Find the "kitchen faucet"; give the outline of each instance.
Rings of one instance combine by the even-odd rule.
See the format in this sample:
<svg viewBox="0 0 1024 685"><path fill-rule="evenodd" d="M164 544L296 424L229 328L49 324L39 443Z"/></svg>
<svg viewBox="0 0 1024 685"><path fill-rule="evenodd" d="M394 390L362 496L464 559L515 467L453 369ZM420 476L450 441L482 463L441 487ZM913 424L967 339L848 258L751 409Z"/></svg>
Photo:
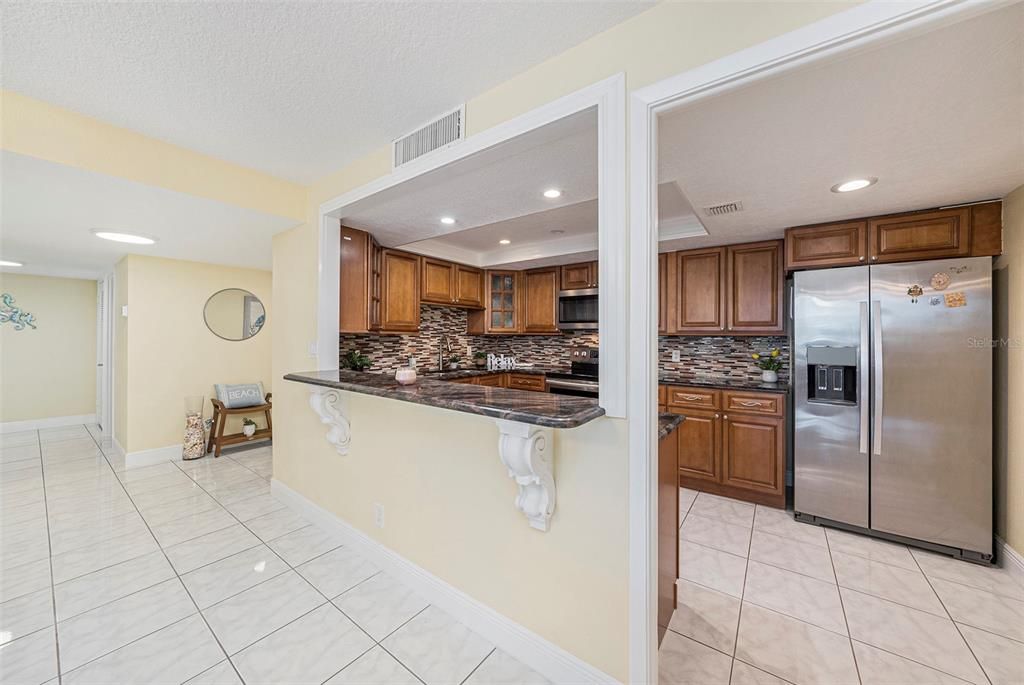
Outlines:
<svg viewBox="0 0 1024 685"><path fill-rule="evenodd" d="M447 357L445 353L446 351L450 355L452 351L452 347L450 339L447 334L442 334L440 341L438 355L438 371L441 372L444 370L445 364Z"/></svg>

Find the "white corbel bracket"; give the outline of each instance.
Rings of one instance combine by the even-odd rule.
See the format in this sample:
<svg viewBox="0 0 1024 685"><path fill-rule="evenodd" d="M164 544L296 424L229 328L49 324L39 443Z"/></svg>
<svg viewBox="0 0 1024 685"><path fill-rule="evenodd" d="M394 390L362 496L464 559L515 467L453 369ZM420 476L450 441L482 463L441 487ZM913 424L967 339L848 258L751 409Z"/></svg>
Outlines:
<svg viewBox="0 0 1024 685"><path fill-rule="evenodd" d="M351 430L348 404L339 390L320 386L312 386L309 404L324 425L330 426L326 436L327 442L334 446L339 455L348 455L351 439Z"/></svg>
<svg viewBox="0 0 1024 685"><path fill-rule="evenodd" d="M556 492L553 473L554 446L552 429L503 419L496 419L499 430L499 454L503 464L507 467L509 476L517 483L519 491L514 504L527 518L531 527L547 532L556 502Z"/></svg>

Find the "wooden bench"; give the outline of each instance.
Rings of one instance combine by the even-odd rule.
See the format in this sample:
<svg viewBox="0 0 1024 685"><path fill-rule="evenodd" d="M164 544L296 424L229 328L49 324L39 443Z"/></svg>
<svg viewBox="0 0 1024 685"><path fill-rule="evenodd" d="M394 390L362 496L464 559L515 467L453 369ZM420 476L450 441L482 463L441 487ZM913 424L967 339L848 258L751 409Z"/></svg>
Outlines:
<svg viewBox="0 0 1024 685"><path fill-rule="evenodd" d="M267 393L263 404L240 408L228 409L216 398L211 399L213 406L213 415L209 439L206 452L214 451L215 457L219 457L222 447L263 439L272 440L272 405L271 401L272 393ZM263 412L266 419L267 428L256 431L251 437L240 433L224 435L227 416L250 414Z"/></svg>

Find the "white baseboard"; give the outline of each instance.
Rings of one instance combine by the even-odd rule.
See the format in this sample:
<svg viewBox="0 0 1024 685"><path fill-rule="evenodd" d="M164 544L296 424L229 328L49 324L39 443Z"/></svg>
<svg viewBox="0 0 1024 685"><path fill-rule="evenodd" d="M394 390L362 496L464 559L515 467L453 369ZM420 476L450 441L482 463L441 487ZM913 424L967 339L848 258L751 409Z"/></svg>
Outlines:
<svg viewBox="0 0 1024 685"><path fill-rule="evenodd" d="M277 479L272 479L271 493L294 510L322 528L334 533L389 574L413 588L432 603L442 609L501 649L555 683L617 683L615 679L526 628L478 601L379 543L335 515L312 502Z"/></svg>
<svg viewBox="0 0 1024 685"><path fill-rule="evenodd" d="M92 424L96 423L96 414L80 415L46 418L21 421L13 421L0 423L0 434L60 427L84 424Z"/></svg>
<svg viewBox="0 0 1024 685"><path fill-rule="evenodd" d="M181 458L183 446L180 444L126 453L125 458L125 463L127 468L133 468L152 465ZM123 448L115 442L116 447L123 452Z"/></svg>
<svg viewBox="0 0 1024 685"><path fill-rule="evenodd" d="M1002 560L1002 566L1024 583L1024 557L1005 541L997 536L996 539L1000 552L999 556Z"/></svg>

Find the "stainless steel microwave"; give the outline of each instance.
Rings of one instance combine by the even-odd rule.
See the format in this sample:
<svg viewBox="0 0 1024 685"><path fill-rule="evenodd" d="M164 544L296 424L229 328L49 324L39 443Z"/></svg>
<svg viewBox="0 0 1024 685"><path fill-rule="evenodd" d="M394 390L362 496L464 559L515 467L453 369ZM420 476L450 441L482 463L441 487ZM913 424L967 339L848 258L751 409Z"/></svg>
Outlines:
<svg viewBox="0 0 1024 685"><path fill-rule="evenodd" d="M558 302L558 327L562 330L597 330L599 312L597 287L588 289L566 290L560 291Z"/></svg>

